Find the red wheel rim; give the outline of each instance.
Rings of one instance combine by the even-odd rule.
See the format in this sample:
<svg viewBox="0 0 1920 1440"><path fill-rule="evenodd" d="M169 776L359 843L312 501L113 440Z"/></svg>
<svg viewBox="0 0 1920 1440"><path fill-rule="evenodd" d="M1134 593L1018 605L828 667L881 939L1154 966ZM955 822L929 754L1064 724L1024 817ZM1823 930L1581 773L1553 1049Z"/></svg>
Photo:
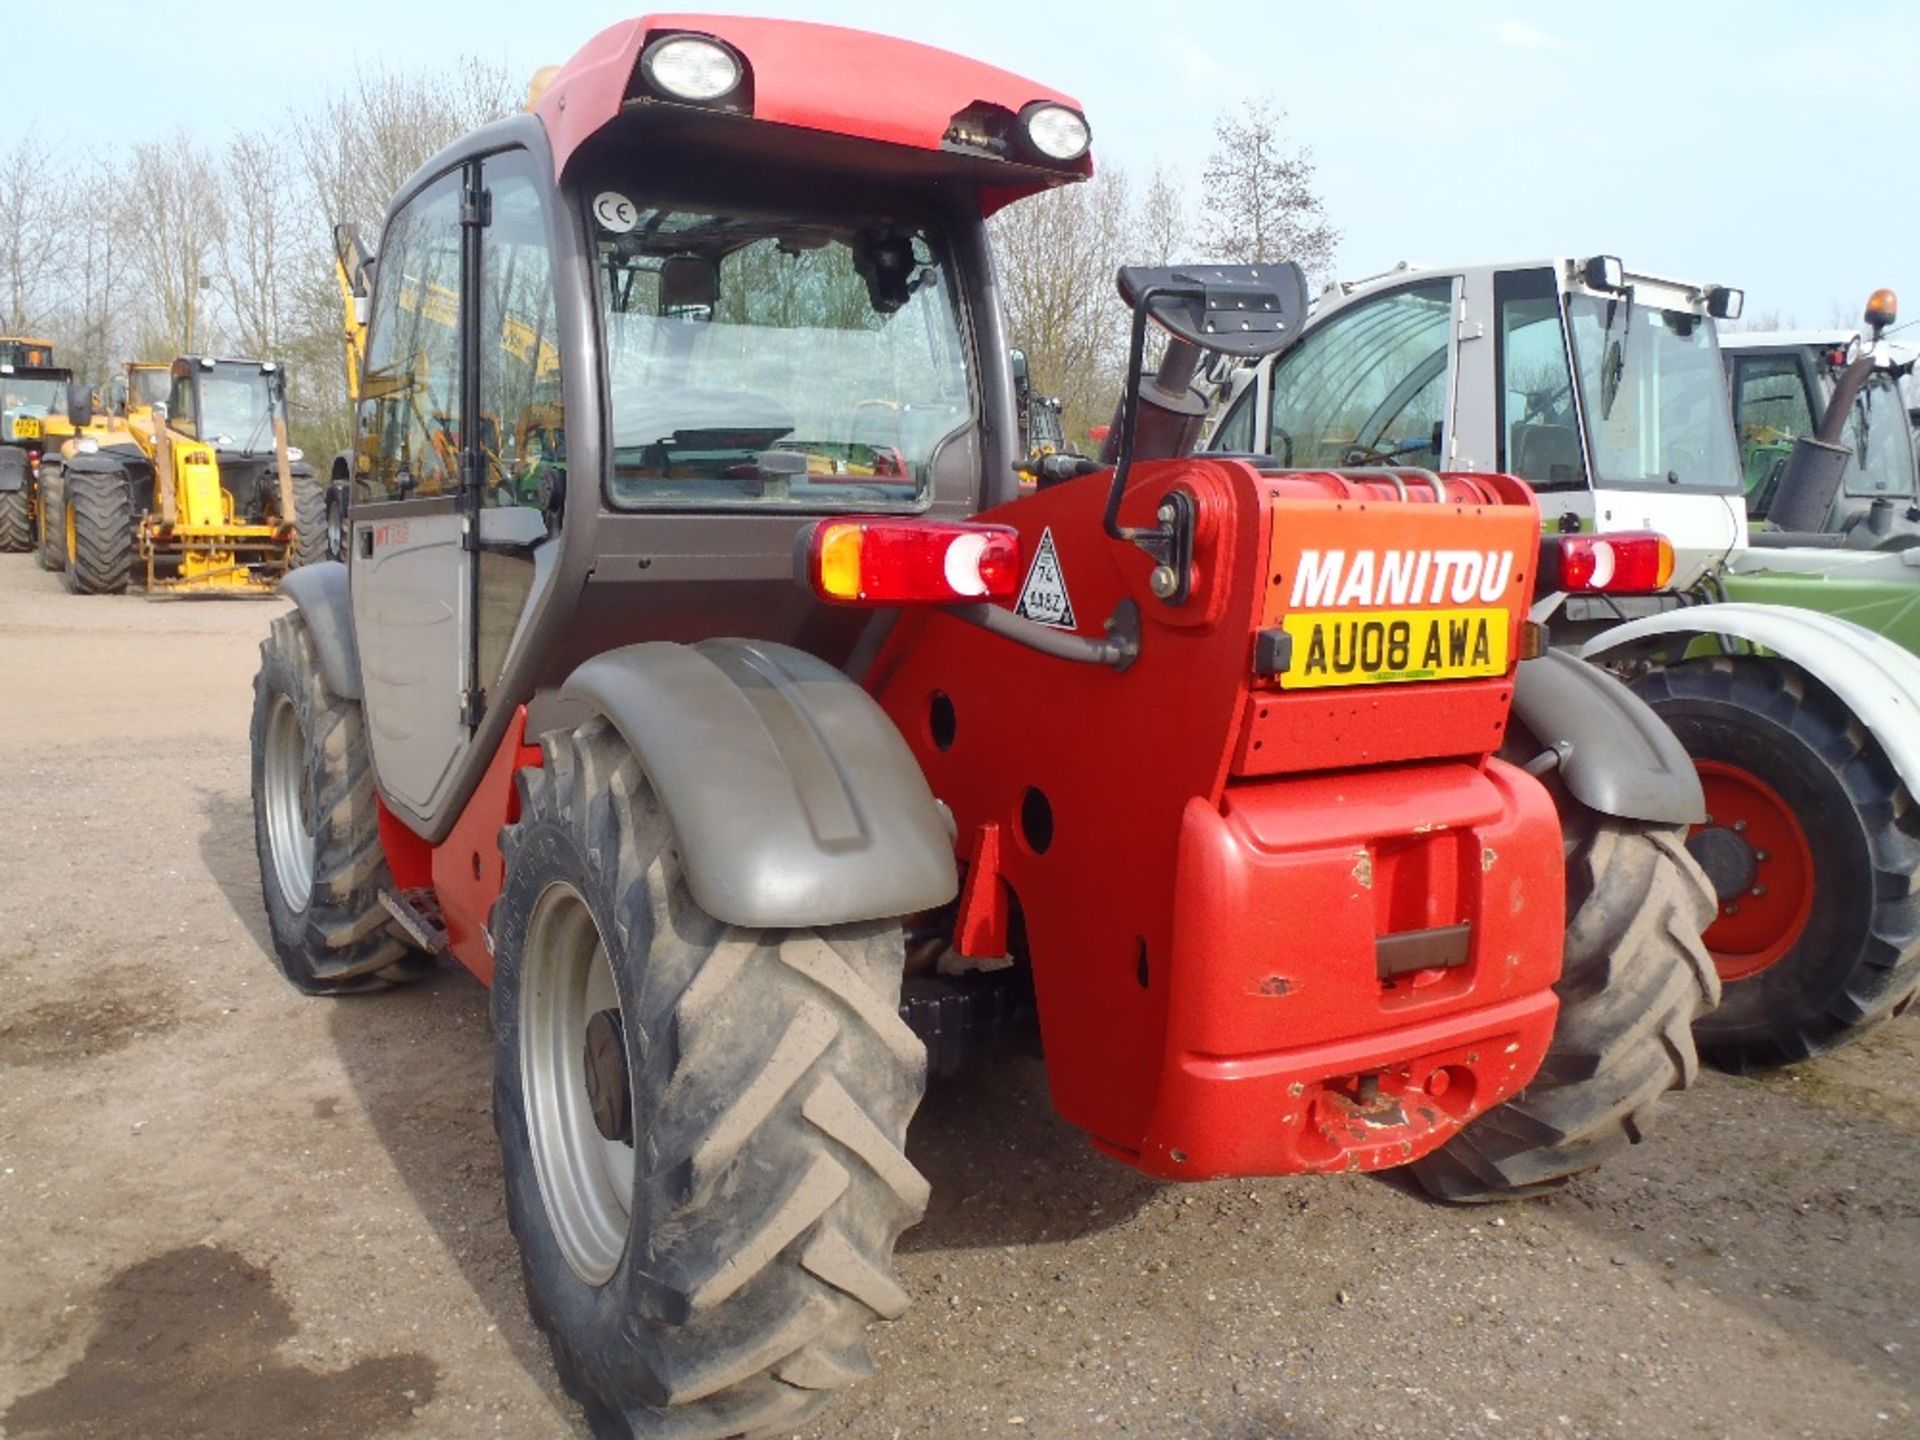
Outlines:
<svg viewBox="0 0 1920 1440"><path fill-rule="evenodd" d="M1729 865L1707 865L1719 893L1719 913L1703 936L1723 983L1754 977L1777 963L1794 947L1806 930L1814 898L1814 861L1811 847L1795 812L1772 787L1742 768L1721 762L1701 760L1695 763L1705 792L1708 823L1693 828L1691 840L1710 842L1722 857L1744 864L1743 885L1731 886Z"/></svg>

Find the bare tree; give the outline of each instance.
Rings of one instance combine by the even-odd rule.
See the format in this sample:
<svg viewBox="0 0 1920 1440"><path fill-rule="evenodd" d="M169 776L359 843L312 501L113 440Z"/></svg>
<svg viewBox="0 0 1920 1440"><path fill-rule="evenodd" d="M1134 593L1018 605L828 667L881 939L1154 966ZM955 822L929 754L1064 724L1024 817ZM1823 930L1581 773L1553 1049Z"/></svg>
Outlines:
<svg viewBox="0 0 1920 1440"><path fill-rule="evenodd" d="M288 160L288 139L284 127L239 133L229 140L223 167L227 222L215 260L233 342L246 356L278 359L288 336L290 307L289 270L302 259L296 238L300 223L298 178Z"/></svg>
<svg viewBox="0 0 1920 1440"><path fill-rule="evenodd" d="M1074 185L1018 203L993 220L991 228L1012 343L1025 350L1036 387L1063 400L1063 422L1070 436L1084 437L1088 426L1108 418L1123 356L1126 315L1114 287L1118 267L1129 259L1134 219L1127 176L1110 167L1089 183Z"/></svg>
<svg viewBox="0 0 1920 1440"><path fill-rule="evenodd" d="M1268 97L1245 101L1239 110L1221 115L1215 126L1215 147L1203 172L1205 217L1211 258L1247 263L1293 260L1311 273L1325 272L1331 265L1340 234L1326 219L1322 202L1313 186L1315 169L1309 150L1288 144L1283 127L1285 116Z"/></svg>
<svg viewBox="0 0 1920 1440"><path fill-rule="evenodd" d="M1132 259L1138 263L1160 266L1175 264L1188 257L1191 234L1186 202L1177 184L1164 168L1156 165L1142 199L1134 227L1134 242L1130 248Z"/></svg>
<svg viewBox="0 0 1920 1440"><path fill-rule="evenodd" d="M122 190L118 158L110 153L91 156L84 169L91 183L68 190L57 218L59 268L54 281L55 306L50 329L58 339L57 357L79 378L101 383L115 373L127 357L122 350L128 338L130 240L119 212Z"/></svg>
<svg viewBox="0 0 1920 1440"><path fill-rule="evenodd" d="M60 192L48 147L31 130L0 154L0 330L18 334L43 324L51 307L48 287L54 272L53 219Z"/></svg>
<svg viewBox="0 0 1920 1440"><path fill-rule="evenodd" d="M183 130L165 140L134 145L126 184L126 213L137 217L139 242L131 260L147 305L138 338L141 349L154 357L195 352L216 344L209 295L218 273L218 253L226 230L225 195L217 167Z"/></svg>

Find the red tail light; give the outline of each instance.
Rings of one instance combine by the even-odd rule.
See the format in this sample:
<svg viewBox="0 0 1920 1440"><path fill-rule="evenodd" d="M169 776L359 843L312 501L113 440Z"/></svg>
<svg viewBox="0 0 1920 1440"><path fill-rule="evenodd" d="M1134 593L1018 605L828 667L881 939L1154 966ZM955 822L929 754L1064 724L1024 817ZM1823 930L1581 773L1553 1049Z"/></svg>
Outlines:
<svg viewBox="0 0 1920 1440"><path fill-rule="evenodd" d="M815 523L807 542L807 580L816 595L829 602L850 605L947 604L1012 598L1018 589L1020 550L1018 535L1011 527L915 521L835 519Z"/></svg>
<svg viewBox="0 0 1920 1440"><path fill-rule="evenodd" d="M1551 537L1543 542L1540 590L1576 593L1645 594L1663 590L1669 587L1675 567L1673 545L1662 533L1646 531L1598 535L1580 534Z"/></svg>

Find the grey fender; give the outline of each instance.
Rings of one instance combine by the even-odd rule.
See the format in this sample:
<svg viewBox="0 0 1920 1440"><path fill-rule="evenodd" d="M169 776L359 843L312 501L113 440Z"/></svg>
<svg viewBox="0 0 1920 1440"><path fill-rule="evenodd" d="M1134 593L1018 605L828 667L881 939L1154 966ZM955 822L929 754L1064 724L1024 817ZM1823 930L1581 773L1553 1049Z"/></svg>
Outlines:
<svg viewBox="0 0 1920 1440"><path fill-rule="evenodd" d="M1660 717L1616 677L1563 651L1552 651L1517 666L1512 714L1544 745L1560 752L1558 772L1569 793L1585 807L1616 818L1656 823L1695 824L1705 819L1704 795L1692 760Z"/></svg>
<svg viewBox="0 0 1920 1440"><path fill-rule="evenodd" d="M27 488L29 473L28 453L25 449L9 446L0 446L0 492L16 492Z"/></svg>
<svg viewBox="0 0 1920 1440"><path fill-rule="evenodd" d="M1745 642L1794 664L1835 695L1873 736L1910 792L1920 796L1920 658L1896 643L1841 617L1791 607L1732 602L1692 606L1629 622L1594 638L1582 650L1587 658L1615 659L1675 649L1674 642L1710 638Z"/></svg>
<svg viewBox="0 0 1920 1440"><path fill-rule="evenodd" d="M659 641L632 645L596 656L576 669L562 687L562 698L582 701L611 722L637 756L671 821L692 895L705 910L726 924L751 928L809 927L907 915L951 902L958 890L953 841L915 758L892 722L868 694L835 668L803 652L775 643L718 638L691 646Z"/></svg>
<svg viewBox="0 0 1920 1440"><path fill-rule="evenodd" d="M280 582L279 592L292 600L305 621L316 648L324 677L330 689L343 699L360 700L363 695L355 634L352 623L348 583L348 565L338 561L322 561L290 571Z"/></svg>

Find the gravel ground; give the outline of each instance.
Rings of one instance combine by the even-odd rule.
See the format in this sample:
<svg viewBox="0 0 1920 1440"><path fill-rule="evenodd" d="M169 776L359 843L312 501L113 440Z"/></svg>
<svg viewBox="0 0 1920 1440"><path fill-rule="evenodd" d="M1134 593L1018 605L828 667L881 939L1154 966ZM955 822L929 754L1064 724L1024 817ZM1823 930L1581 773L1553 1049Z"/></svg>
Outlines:
<svg viewBox="0 0 1920 1440"><path fill-rule="evenodd" d="M524 1311L491 1134L485 992L455 968L403 993L333 1003L299 998L269 962L251 836L246 723L256 646L279 602L71 598L27 556L4 555L0 573L0 1436L231 1440L271 1437L561 1437L581 1434ZM1707 1075L1632 1156L1550 1200L1497 1209L1443 1210L1388 1179L1348 1177L1161 1187L1095 1156L1051 1114L1038 1064L1010 1063L934 1088L909 1146L935 1187L929 1217L905 1239L901 1269L916 1306L879 1337L880 1375L830 1409L805 1437L1313 1437L1891 1436L1920 1434L1919 1012L1839 1056L1756 1081Z"/></svg>

